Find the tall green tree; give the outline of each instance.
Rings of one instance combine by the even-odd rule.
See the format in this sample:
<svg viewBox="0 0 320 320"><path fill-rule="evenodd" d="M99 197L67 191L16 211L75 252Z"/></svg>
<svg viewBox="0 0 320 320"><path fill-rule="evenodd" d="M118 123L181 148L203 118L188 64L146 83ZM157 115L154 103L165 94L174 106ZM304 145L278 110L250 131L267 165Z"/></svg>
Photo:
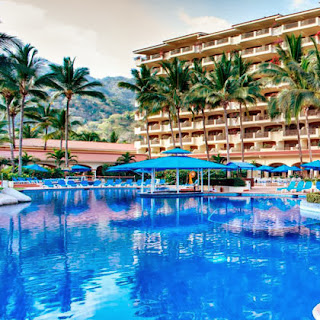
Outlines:
<svg viewBox="0 0 320 320"><path fill-rule="evenodd" d="M19 93L21 101L20 106L19 144L19 160L18 173L22 174L22 159L23 137L24 114L24 110L27 98L37 97L45 99L47 95L43 89L44 83L43 79L40 75L43 60L37 57L37 50L29 44L25 45L17 45L15 51L11 50L8 51L11 62L11 69L6 73L7 82L11 87L18 86L19 88Z"/></svg>
<svg viewBox="0 0 320 320"><path fill-rule="evenodd" d="M255 80L250 70L252 63L247 61L243 59L239 53L235 53L233 62L235 71L234 75L238 82L239 89L239 94L236 99L239 105L240 134L241 144L241 161L244 162L244 141L243 118L244 113L243 110L243 105L245 108L249 104L255 104L258 100L265 101L265 97L261 93L262 86L260 81Z"/></svg>
<svg viewBox="0 0 320 320"><path fill-rule="evenodd" d="M50 66L51 72L46 75L47 83L55 92L55 98L61 97L66 100L65 127L65 164L67 168L69 165L68 157L69 123L70 104L75 96L88 97L99 99L103 101L105 98L103 93L95 89L101 87L102 83L98 81L89 81L89 68L75 68L75 60L68 57L63 59L63 63L61 66L52 64Z"/></svg>
<svg viewBox="0 0 320 320"><path fill-rule="evenodd" d="M62 150L63 146L63 140L65 139L66 123L66 110L62 109L57 111L51 120L51 126L52 130L48 134L46 138L47 140L52 139L59 139L60 141L60 150ZM80 122L76 120L72 121L71 122L69 118L68 132L69 136L71 134L75 134L75 133L72 129L73 127L81 125L81 122Z"/></svg>
<svg viewBox="0 0 320 320"><path fill-rule="evenodd" d="M48 152L47 155L47 159L51 159L54 160L55 165L60 168L64 163L65 165L65 153L63 150L59 149L54 149L53 152ZM68 161L70 164L73 163L77 163L77 156L71 155L70 150L68 153Z"/></svg>
<svg viewBox="0 0 320 320"><path fill-rule="evenodd" d="M197 88L201 83L204 84L207 82L207 71L202 66L201 61L195 60L192 74L191 81L192 87L187 95L187 99L186 99L190 106L191 113L201 114L204 134L204 139L206 150L207 161L210 161L210 158L208 142L208 137L206 127L206 123L205 110L207 105L205 96L197 94Z"/></svg>
<svg viewBox="0 0 320 320"><path fill-rule="evenodd" d="M109 142L112 143L117 143L117 142L119 138L115 131L112 131L110 135Z"/></svg>
<svg viewBox="0 0 320 320"><path fill-rule="evenodd" d="M170 99L174 108L176 113L178 126L180 147L183 148L182 133L180 119L180 113L182 109L186 107L186 96L189 91L191 83L191 71L189 65L186 64L186 61L182 61L175 57L172 61L165 61L161 63L161 65L167 75L163 79L163 85L167 86L167 89L169 93Z"/></svg>
<svg viewBox="0 0 320 320"><path fill-rule="evenodd" d="M157 75L151 69L144 65L142 65L139 70L136 69L132 69L131 72L133 79L133 83L127 82L119 82L118 86L136 93L136 99L139 105L139 112L144 116L144 120L146 124L148 151L149 158L151 158L151 149L149 129L149 122L148 117L154 113L153 102L148 98L148 94L155 92L154 81L154 77Z"/></svg>
<svg viewBox="0 0 320 320"><path fill-rule="evenodd" d="M235 76L235 70L233 64L232 58L228 58L224 52L220 61L214 61L214 67L213 71L209 72L206 83L200 83L197 87L198 95L205 97L207 103L213 108L222 107L224 112L225 130L225 134L227 149L227 161L230 162L230 152L229 135L228 120L227 113L231 103L237 101L239 97L243 95L241 90L239 90L239 83Z"/></svg>
<svg viewBox="0 0 320 320"><path fill-rule="evenodd" d="M53 108L51 102L46 100L44 101L35 100L34 103L35 105L28 107L25 111L25 113L26 117L34 121L35 125L34 131L39 131L37 132L43 131L44 133L43 140L44 138L44 150L47 150L48 133L57 114L58 110Z"/></svg>
<svg viewBox="0 0 320 320"><path fill-rule="evenodd" d="M93 141L97 142L101 141L100 135L95 132L89 131L84 131L76 135L76 140L83 141Z"/></svg>
<svg viewBox="0 0 320 320"><path fill-rule="evenodd" d="M286 90L282 90L281 93L269 100L269 112L271 116L277 113L276 109L285 116L287 124L291 122L291 117L294 116L296 121L297 129L298 146L300 163L303 163L303 160L301 144L300 113L300 112L294 102L295 99L292 91L301 89L303 85L301 81L302 79L297 69L297 65L300 66L303 61L302 36L300 35L296 37L293 33L292 35L287 35L285 39L285 50L279 42L277 45L277 55L278 53L280 63L262 63L259 68L259 72L265 76L265 79L275 85L285 84L288 88Z"/></svg>
<svg viewBox="0 0 320 320"><path fill-rule="evenodd" d="M128 152L125 153L117 159L116 164L116 165L120 165L125 164L132 162L135 162L135 155L133 155Z"/></svg>

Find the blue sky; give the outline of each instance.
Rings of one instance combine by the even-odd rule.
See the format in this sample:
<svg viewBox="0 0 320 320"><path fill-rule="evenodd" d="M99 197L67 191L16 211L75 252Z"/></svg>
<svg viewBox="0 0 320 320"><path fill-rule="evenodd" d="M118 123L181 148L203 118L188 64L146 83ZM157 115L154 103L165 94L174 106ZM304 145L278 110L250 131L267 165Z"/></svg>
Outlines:
<svg viewBox="0 0 320 320"><path fill-rule="evenodd" d="M230 0L94 0L87 1L77 0L0 0L0 9L1 31L17 36L25 42L31 43L39 49L39 54L55 63L61 63L64 56L76 56L78 65L89 67L93 76L99 77L120 75L129 76L131 67L134 67L132 50L159 43L165 39L197 31L212 32L224 29L234 24L279 13L284 14L305 10L319 6L319 2L314 0L271 0L267 1L247 0L242 1Z"/></svg>

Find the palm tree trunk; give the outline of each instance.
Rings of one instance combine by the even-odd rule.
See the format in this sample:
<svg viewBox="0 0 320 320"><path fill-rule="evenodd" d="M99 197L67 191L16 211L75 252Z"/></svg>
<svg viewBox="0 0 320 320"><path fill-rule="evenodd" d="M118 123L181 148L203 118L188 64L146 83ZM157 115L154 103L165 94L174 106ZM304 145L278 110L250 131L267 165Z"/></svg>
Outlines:
<svg viewBox="0 0 320 320"><path fill-rule="evenodd" d="M302 150L301 145L301 137L300 126L299 117L297 117L296 121L297 129L298 145L299 154L300 164L304 163L303 162Z"/></svg>
<svg viewBox="0 0 320 320"><path fill-rule="evenodd" d="M14 150L16 148L15 139L16 139L15 132L15 117L13 114L11 118L12 120L12 138L13 146Z"/></svg>
<svg viewBox="0 0 320 320"><path fill-rule="evenodd" d="M45 137L44 146L44 150L48 149L47 148L47 142L48 128L46 128L45 131Z"/></svg>
<svg viewBox="0 0 320 320"><path fill-rule="evenodd" d="M308 149L309 153L309 161L312 162L312 154L311 145L310 130L309 126L308 113L309 109L308 106L305 110L305 117L306 119L305 124L307 132Z"/></svg>
<svg viewBox="0 0 320 320"><path fill-rule="evenodd" d="M176 147L175 144L175 138L173 130L172 122L171 113L169 109L168 111L168 115L170 128L172 140L173 145L174 149Z"/></svg>
<svg viewBox="0 0 320 320"><path fill-rule="evenodd" d="M230 161L230 157L229 142L228 126L227 117L227 107L228 103L224 103L223 105L224 113L225 129L226 140L227 148L227 163L231 162Z"/></svg>
<svg viewBox="0 0 320 320"><path fill-rule="evenodd" d="M180 146L181 150L183 148L182 137L181 127L180 118L180 107L178 107L176 108L177 112L177 120L178 124L179 138Z"/></svg>
<svg viewBox="0 0 320 320"><path fill-rule="evenodd" d="M14 147L12 131L12 127L10 113L10 104L11 103L7 102L6 107L8 123L8 131L10 147L10 154L12 167L12 171L13 171L15 166L14 159Z"/></svg>
<svg viewBox="0 0 320 320"><path fill-rule="evenodd" d="M70 100L68 97L67 102L66 110L65 121L65 165L67 169L69 164L68 158L69 156L68 150L68 146L69 128L69 112Z"/></svg>
<svg viewBox="0 0 320 320"><path fill-rule="evenodd" d="M18 174L21 175L22 173L22 156L23 138L23 133L24 115L24 114L25 96L26 95L22 95L21 108L21 115L19 133L19 157Z"/></svg>
<svg viewBox="0 0 320 320"><path fill-rule="evenodd" d="M205 145L206 149L207 161L210 161L209 148L208 144L208 140L206 128L205 119L205 115L204 108L201 109L202 113L202 119L203 123L204 137Z"/></svg>
<svg viewBox="0 0 320 320"><path fill-rule="evenodd" d="M148 156L150 160L151 158L151 146L150 142L149 129L149 124L147 119L146 124L147 139L148 149Z"/></svg>
<svg viewBox="0 0 320 320"><path fill-rule="evenodd" d="M241 147L241 161L244 162L244 140L243 127L242 110L242 105L240 102L239 106L240 118L240 131Z"/></svg>

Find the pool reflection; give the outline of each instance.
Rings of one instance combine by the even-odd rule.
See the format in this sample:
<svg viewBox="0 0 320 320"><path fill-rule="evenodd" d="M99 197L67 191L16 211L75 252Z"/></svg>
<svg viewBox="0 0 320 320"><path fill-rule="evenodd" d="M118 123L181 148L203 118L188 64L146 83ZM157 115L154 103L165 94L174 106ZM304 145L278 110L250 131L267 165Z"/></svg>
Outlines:
<svg viewBox="0 0 320 320"><path fill-rule="evenodd" d="M32 193L33 203L19 206L12 210L0 213L0 319L56 319L60 318L91 319L223 319L311 319L311 308L318 302L320 282L319 251L320 228L313 220L299 215L299 201L292 199L224 199L220 198L152 199L136 198L134 191L123 189L95 190L46 191L41 193Z"/></svg>

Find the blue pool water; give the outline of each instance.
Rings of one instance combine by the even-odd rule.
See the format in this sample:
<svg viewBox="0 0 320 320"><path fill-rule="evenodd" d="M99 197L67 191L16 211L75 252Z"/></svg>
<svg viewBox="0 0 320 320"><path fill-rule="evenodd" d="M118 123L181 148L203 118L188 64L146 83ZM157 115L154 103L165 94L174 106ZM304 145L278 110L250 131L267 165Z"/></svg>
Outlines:
<svg viewBox="0 0 320 320"><path fill-rule="evenodd" d="M135 196L135 191L122 189L96 190L84 190L30 192L34 202L13 207L1 207L0 215L0 319L103 319L194 320L258 319L297 320L312 319L311 309L320 301L320 228L317 221L300 214L299 199L243 198L193 198L143 199Z"/></svg>

